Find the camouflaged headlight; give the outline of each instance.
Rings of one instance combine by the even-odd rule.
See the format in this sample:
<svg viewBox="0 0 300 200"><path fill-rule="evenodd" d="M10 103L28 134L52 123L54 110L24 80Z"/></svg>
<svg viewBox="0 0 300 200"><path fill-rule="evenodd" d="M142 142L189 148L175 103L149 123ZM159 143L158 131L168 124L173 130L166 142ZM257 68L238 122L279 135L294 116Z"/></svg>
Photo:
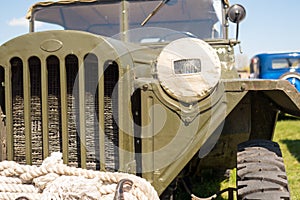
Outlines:
<svg viewBox="0 0 300 200"><path fill-rule="evenodd" d="M158 78L162 87L170 96L186 103L198 101L209 95L217 85L220 79L221 73L221 64L218 56L214 49L207 43L202 40L194 38L182 38L172 42L165 47L160 54L157 60L157 68Z"/></svg>

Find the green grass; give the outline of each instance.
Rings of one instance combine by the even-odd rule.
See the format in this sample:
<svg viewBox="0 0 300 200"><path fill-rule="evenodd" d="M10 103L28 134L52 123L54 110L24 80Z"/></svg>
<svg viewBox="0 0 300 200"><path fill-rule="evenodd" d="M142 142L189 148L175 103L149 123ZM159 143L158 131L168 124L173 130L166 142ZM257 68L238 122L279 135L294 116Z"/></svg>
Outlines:
<svg viewBox="0 0 300 200"><path fill-rule="evenodd" d="M300 181L300 121L293 118L289 118L287 119L278 121L275 131L274 137L274 141L279 143L282 152L288 178L290 193L291 191L291 199L300 199L300 189L299 185ZM230 173L230 178L225 178L221 176L217 176L218 178L214 180L207 182L199 188L197 189L197 193L202 194L207 197L212 195L212 191L218 191L224 189L228 187L236 187L236 172L234 168ZM217 198L217 200L227 200L228 198L227 194L225 194ZM207 174L208 177L216 177L211 174Z"/></svg>
<svg viewBox="0 0 300 200"><path fill-rule="evenodd" d="M300 128L300 120L283 120L278 122L276 128L274 137L274 141L278 142L281 148L288 178L289 187L291 194L292 199L300 199L300 190L299 186L300 180Z"/></svg>

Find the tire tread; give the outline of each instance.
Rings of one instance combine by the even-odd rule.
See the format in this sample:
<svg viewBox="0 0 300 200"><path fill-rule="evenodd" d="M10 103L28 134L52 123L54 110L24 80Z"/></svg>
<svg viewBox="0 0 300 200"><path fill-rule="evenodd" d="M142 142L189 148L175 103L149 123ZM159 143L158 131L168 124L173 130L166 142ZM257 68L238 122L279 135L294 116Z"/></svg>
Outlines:
<svg viewBox="0 0 300 200"><path fill-rule="evenodd" d="M264 199L281 200L279 199L289 200L290 198L289 190L288 186L288 182L280 148L278 144L274 142L266 140L251 140L246 142L245 142L238 145L237 162L237 185L238 193L237 191L238 200L248 200L252 199L255 200Z"/></svg>

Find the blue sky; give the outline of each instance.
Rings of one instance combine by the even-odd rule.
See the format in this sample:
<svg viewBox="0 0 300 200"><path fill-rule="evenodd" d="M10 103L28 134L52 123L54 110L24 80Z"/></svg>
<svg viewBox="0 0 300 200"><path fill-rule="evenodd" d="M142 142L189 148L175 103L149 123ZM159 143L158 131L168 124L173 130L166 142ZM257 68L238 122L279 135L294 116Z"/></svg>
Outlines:
<svg viewBox="0 0 300 200"><path fill-rule="evenodd" d="M27 11L31 4L33 4L38 1L34 0L2 0L1 10L0 17L0 24L1 28L0 35L0 44L1 44L10 39L14 37L28 32L28 26L26 22L25 18Z"/></svg>
<svg viewBox="0 0 300 200"><path fill-rule="evenodd" d="M242 5L246 8L247 14L245 20L240 25L239 39L242 41L241 46L245 56L251 57L256 54L261 52L300 51L300 26L298 22L299 18L300 4L300 0L284 0L286 1L279 0L275 1L267 0L230 0L231 4L238 3ZM28 9L31 5L37 2L36 0L2 0L0 19L0 26L2 27L0 33L0 44L14 37L28 32L28 26L25 20L25 16ZM235 37L232 33L231 37Z"/></svg>
<svg viewBox="0 0 300 200"><path fill-rule="evenodd" d="M258 0L230 0L231 4L236 3L243 5L246 9L247 14L245 20L240 25L240 35L239 39L243 42L241 44L243 52L251 58L254 54L265 52L275 52L300 51L300 28L299 21L300 1L298 0Z"/></svg>

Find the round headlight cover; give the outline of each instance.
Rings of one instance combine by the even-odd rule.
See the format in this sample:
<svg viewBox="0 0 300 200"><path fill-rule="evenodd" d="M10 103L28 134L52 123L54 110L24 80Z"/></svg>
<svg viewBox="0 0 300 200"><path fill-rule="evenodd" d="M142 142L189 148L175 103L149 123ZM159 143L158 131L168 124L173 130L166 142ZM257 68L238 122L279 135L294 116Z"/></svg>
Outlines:
<svg viewBox="0 0 300 200"><path fill-rule="evenodd" d="M165 47L160 54L157 61L157 74L161 85L168 94L174 98L187 103L198 101L209 95L217 85L220 79L221 73L221 64L218 56L214 49L208 44L202 40L194 38L182 38L172 42Z"/></svg>

